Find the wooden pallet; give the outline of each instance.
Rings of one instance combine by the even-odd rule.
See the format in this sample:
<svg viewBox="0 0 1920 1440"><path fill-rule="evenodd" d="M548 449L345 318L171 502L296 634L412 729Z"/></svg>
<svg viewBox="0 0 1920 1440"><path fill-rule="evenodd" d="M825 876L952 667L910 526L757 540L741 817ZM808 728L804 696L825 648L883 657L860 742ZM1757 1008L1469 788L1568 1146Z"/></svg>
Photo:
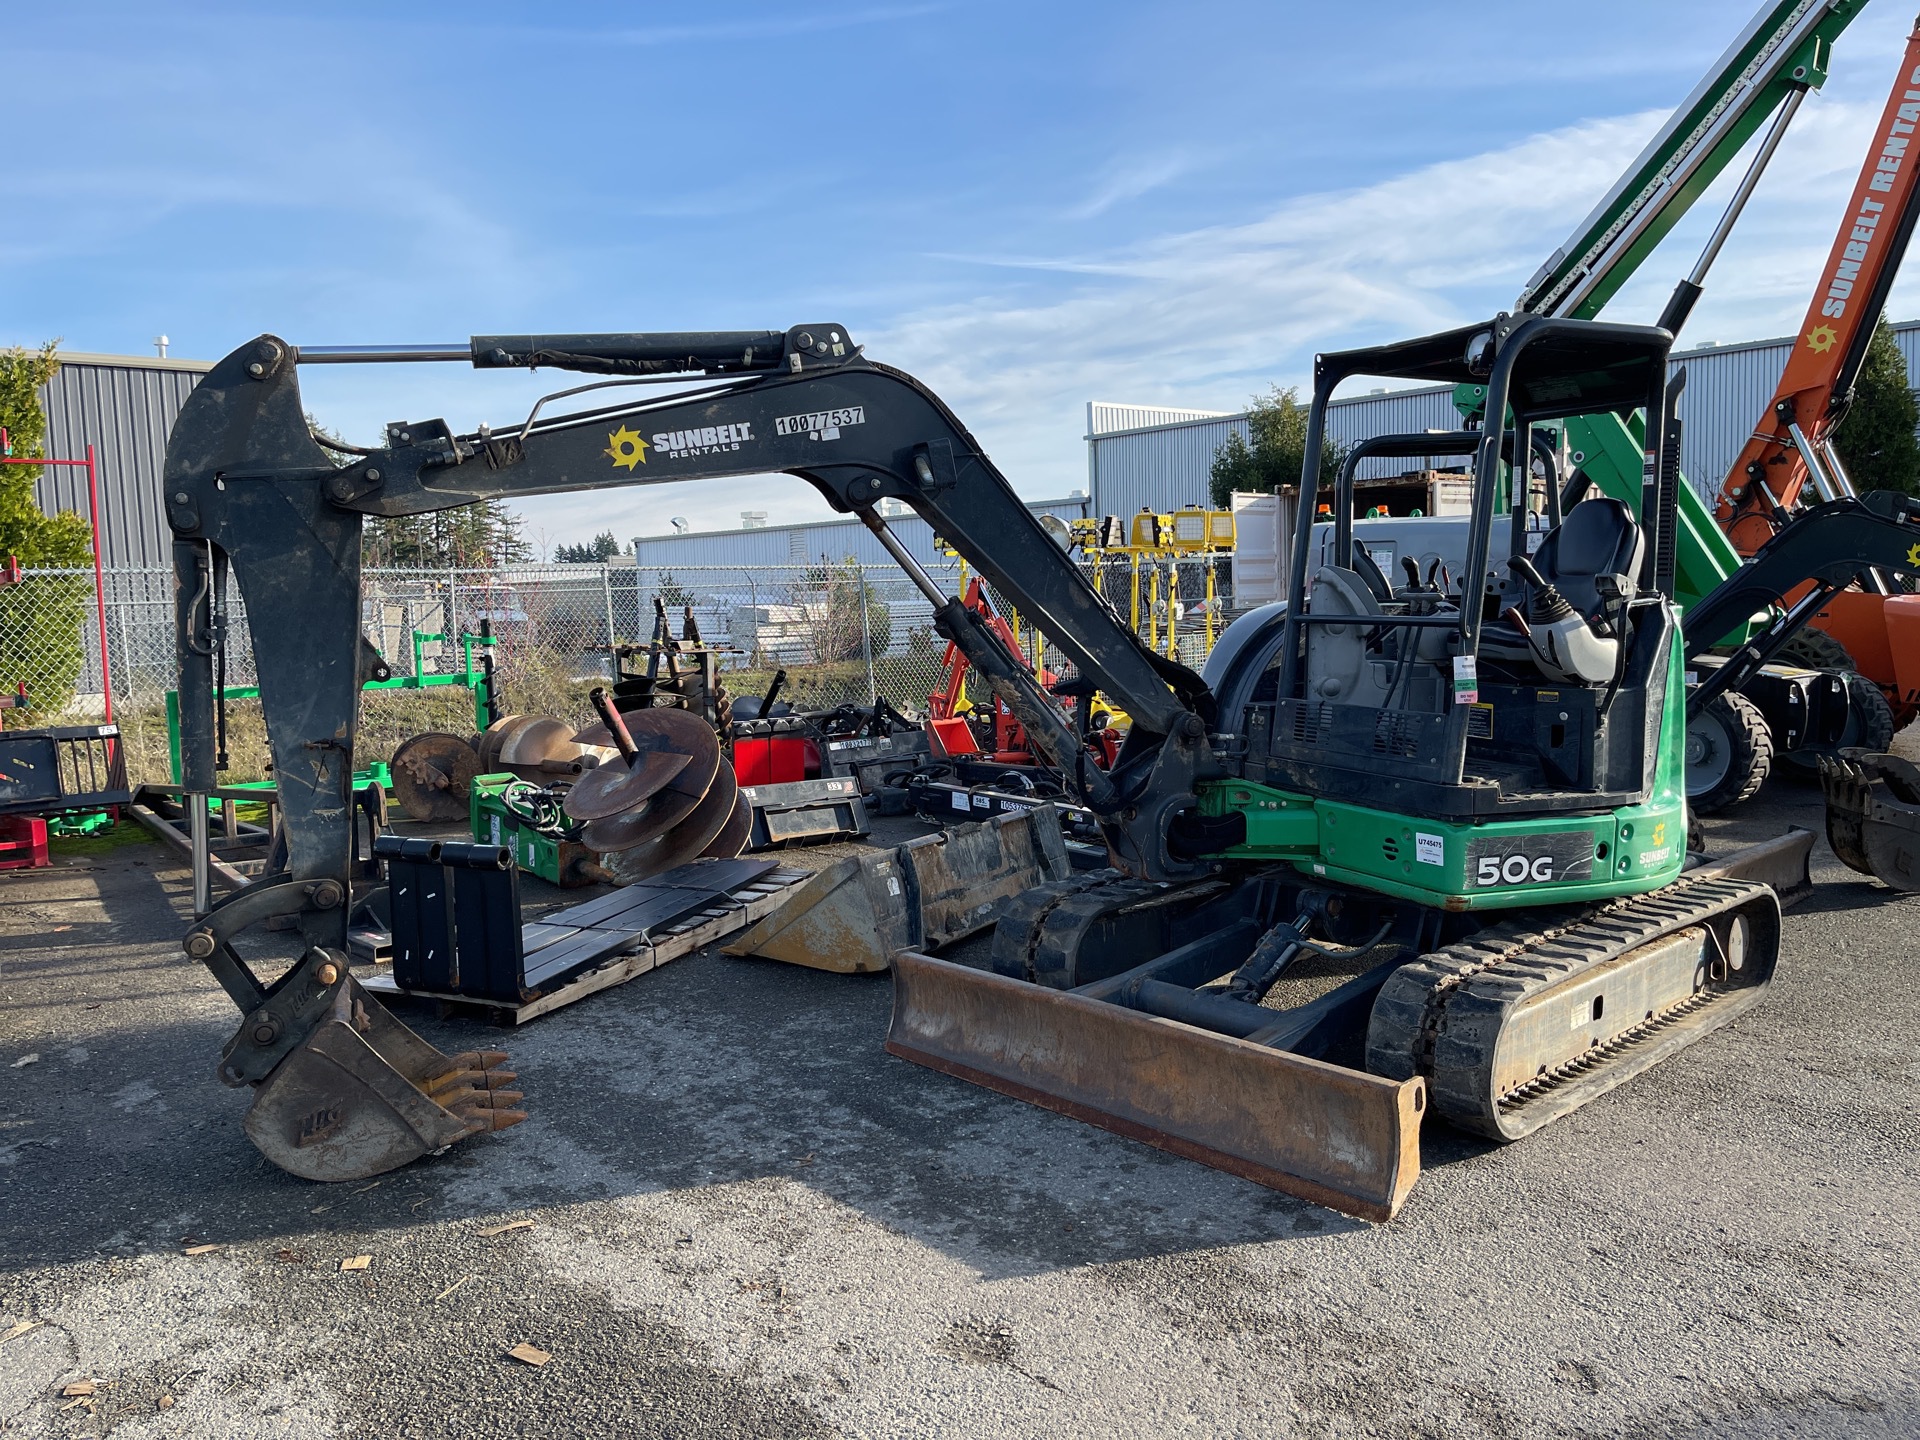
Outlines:
<svg viewBox="0 0 1920 1440"><path fill-rule="evenodd" d="M402 990L386 971L361 980L364 988L386 1000L416 1000L462 1010L484 1012L497 1024L517 1026L657 968L749 926L784 903L793 889L812 877L810 870L756 867L760 874L711 892L699 906L657 927L632 928L622 920L647 902L652 889L646 882L552 914L523 927L526 973L538 974L543 964L552 966L555 952L593 945L593 958L521 1002L420 990Z"/></svg>

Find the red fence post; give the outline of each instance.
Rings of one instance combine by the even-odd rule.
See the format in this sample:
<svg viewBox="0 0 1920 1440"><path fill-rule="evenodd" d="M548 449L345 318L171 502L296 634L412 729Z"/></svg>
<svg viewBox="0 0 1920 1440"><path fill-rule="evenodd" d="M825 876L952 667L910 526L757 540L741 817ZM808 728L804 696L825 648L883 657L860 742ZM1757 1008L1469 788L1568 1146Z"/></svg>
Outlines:
<svg viewBox="0 0 1920 1440"><path fill-rule="evenodd" d="M113 716L108 649L108 636L105 610L100 521L94 446L90 442L86 448L85 464L87 473L89 508L94 566L96 577L96 606L99 640L105 723L113 724Z"/></svg>

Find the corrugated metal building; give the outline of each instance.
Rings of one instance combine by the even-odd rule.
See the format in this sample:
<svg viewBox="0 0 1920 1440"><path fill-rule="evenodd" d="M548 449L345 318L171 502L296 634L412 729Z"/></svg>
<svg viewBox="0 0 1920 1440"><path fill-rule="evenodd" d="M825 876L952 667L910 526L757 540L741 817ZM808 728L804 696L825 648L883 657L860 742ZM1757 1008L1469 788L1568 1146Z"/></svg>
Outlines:
<svg viewBox="0 0 1920 1440"><path fill-rule="evenodd" d="M105 565L113 569L170 565L170 536L162 514L161 478L167 434L187 395L210 362L69 352L41 397L48 416L48 454L78 458L93 443L98 461ZM1089 500L1073 498L1034 505L1065 517L1170 509L1205 500L1213 455L1230 433L1247 434L1245 413L1091 402L1087 414ZM1686 425L1682 466L1695 484L1710 493L1733 461L1784 367L1793 337L1694 349L1673 358L1689 372L1681 413ZM878 566L890 563L863 527L849 521L645 538L636 542L641 565L759 567L855 557ZM1375 434L1451 428L1458 422L1445 386L1345 397L1330 407L1330 434L1345 445ZM87 511L84 470L46 470L35 487L42 509ZM895 526L922 561L932 558L931 533L915 517L901 516ZM1920 320L1894 327L1910 376L1920 372ZM1407 462L1376 462L1382 472Z"/></svg>
<svg viewBox="0 0 1920 1440"><path fill-rule="evenodd" d="M699 572L704 584L729 583L725 573L817 564L841 564L850 558L890 574L896 569L895 563L861 521L842 519L771 527L634 537L634 558L639 568ZM936 555L932 526L909 511L887 517L888 528L919 561L930 569L946 563ZM1077 496L1028 504L1031 511L1068 520L1088 514L1086 498Z"/></svg>
<svg viewBox="0 0 1920 1440"><path fill-rule="evenodd" d="M1191 419L1168 418L1127 424L1129 416L1164 414L1151 407L1089 406L1088 446L1092 509L1098 515L1128 515L1144 507L1162 511L1205 500L1213 455L1231 432L1247 435L1246 414L1203 414ZM1791 352L1794 336L1738 344L1701 347L1674 355L1672 368L1688 372L1680 410L1683 423L1682 467L1691 482L1706 495L1715 492L1772 395ZM1345 446L1375 435L1458 428L1450 387L1424 387L1336 399L1329 408L1329 436ZM1920 370L1920 320L1896 325L1894 335L1906 361L1911 384ZM1363 467L1362 474L1414 468L1417 462L1381 461Z"/></svg>
<svg viewBox="0 0 1920 1440"><path fill-rule="evenodd" d="M164 517L161 485L166 441L173 423L192 388L211 367L210 362L69 352L61 354L61 368L39 395L47 418L46 454L60 458L83 458L89 443L95 448L101 518L103 564L109 569L147 567L171 564L171 534ZM86 516L88 507L86 472L77 466L45 469L36 484L36 500L45 514L68 509Z"/></svg>

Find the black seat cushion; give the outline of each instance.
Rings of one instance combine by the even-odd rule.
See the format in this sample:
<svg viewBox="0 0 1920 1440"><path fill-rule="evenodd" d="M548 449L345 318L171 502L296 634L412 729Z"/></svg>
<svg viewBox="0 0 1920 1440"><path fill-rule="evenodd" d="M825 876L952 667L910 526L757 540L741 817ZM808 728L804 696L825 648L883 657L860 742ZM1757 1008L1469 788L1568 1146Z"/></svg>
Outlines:
<svg viewBox="0 0 1920 1440"><path fill-rule="evenodd" d="M1578 611L1591 618L1600 610L1604 600L1594 580L1600 576L1616 576L1623 597L1632 599L1644 551L1644 534L1627 505L1612 497L1596 496L1581 500L1543 540L1533 561L1543 577L1555 586Z"/></svg>

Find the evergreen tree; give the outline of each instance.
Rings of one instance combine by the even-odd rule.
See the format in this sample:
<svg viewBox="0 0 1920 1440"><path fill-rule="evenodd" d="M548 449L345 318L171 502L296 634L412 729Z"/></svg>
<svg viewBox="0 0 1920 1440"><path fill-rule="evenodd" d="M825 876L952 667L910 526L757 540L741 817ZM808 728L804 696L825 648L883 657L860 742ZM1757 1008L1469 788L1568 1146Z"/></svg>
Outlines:
<svg viewBox="0 0 1920 1440"><path fill-rule="evenodd" d="M1883 318L1875 329L1847 412L1833 433L1833 443L1850 478L1859 489L1888 489L1920 496L1920 439L1915 439L1920 417L1905 362L1890 327Z"/></svg>
<svg viewBox="0 0 1920 1440"><path fill-rule="evenodd" d="M605 564L623 551L621 546L611 531L603 531L590 542L578 544L563 544L554 548L553 558L556 563Z"/></svg>
<svg viewBox="0 0 1920 1440"><path fill-rule="evenodd" d="M1248 411L1249 442L1235 431L1216 452L1211 469L1211 503L1218 509L1228 509L1233 492L1271 493L1284 486L1298 486L1303 470L1308 412L1298 401L1297 389L1274 386L1266 395L1253 398ZM1323 440L1321 452L1319 482L1326 486L1336 478L1344 450Z"/></svg>
<svg viewBox="0 0 1920 1440"><path fill-rule="evenodd" d="M93 582L90 576L36 577L16 585L0 587L0 686L27 685L32 710L0 712L0 718L16 718L21 723L40 723L67 707L85 659L83 630L90 618ZM0 561L15 556L23 568L91 569L93 533L86 519L73 511L44 516L36 502L33 488L43 468L30 465L0 465ZM13 458L45 456L46 419L37 393L59 370L55 341L32 353L18 347L0 351L0 427L6 428Z"/></svg>
<svg viewBox="0 0 1920 1440"><path fill-rule="evenodd" d="M522 521L499 500L485 500L447 510L418 515L391 517L367 517L363 538L363 562L369 567L495 569L528 561L533 553L521 533Z"/></svg>

